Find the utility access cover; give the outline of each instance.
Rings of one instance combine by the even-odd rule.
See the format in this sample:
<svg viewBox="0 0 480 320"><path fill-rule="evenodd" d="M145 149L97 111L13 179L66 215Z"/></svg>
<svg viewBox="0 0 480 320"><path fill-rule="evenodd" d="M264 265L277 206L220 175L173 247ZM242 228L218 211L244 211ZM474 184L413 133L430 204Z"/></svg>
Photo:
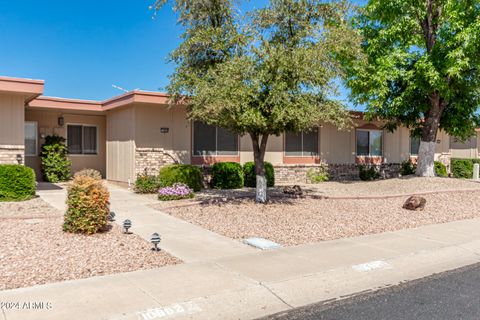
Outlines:
<svg viewBox="0 0 480 320"><path fill-rule="evenodd" d="M277 249L283 247L279 244L271 241L267 239L255 237L253 238L249 238L244 240L245 243L254 247L262 250Z"/></svg>

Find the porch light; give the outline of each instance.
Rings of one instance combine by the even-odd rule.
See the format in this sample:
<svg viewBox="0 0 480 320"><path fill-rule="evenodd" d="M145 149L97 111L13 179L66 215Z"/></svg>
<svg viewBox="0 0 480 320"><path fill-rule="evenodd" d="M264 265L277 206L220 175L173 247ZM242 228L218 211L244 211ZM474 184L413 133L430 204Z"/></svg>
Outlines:
<svg viewBox="0 0 480 320"><path fill-rule="evenodd" d="M62 116L61 115L58 119L58 125L61 127L65 126L64 125L64 117Z"/></svg>
<svg viewBox="0 0 480 320"><path fill-rule="evenodd" d="M131 228L132 224L131 220L127 219L123 222L123 226L125 230L125 234L129 234L129 231L127 231Z"/></svg>
<svg viewBox="0 0 480 320"><path fill-rule="evenodd" d="M108 216L108 220L111 222L115 221L115 212L111 211L110 211Z"/></svg>
<svg viewBox="0 0 480 320"><path fill-rule="evenodd" d="M17 154L16 157L16 161L17 159L18 164L22 164L22 155L21 154Z"/></svg>
<svg viewBox="0 0 480 320"><path fill-rule="evenodd" d="M151 249L154 251L160 251L160 248L158 248L158 244L161 242L161 238L159 234L157 233L153 233L151 237L151 242L154 246L155 247Z"/></svg>

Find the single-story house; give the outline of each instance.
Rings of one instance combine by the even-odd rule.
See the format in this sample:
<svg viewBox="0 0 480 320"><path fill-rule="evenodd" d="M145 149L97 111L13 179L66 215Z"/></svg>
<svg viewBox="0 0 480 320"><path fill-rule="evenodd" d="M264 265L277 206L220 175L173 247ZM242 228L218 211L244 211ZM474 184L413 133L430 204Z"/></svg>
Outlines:
<svg viewBox="0 0 480 320"><path fill-rule="evenodd" d="M119 182L133 182L137 175L146 171L155 172L162 166L172 163L207 165L221 161L232 161L242 163L253 161L252 145L249 136L238 136L223 129L187 120L185 106L168 106L168 95L156 92L132 91L104 101L78 100L43 96L44 81L19 78L0 77L0 163L21 163L33 168L40 180L40 148L46 136L56 134L66 139L73 172L86 168L98 169L106 179ZM401 162L415 156L418 151L419 140L411 137L408 128L401 128L392 133L382 129L382 123L377 121L369 122L363 119L361 112L351 112L356 126L349 131L340 131L332 125L320 123L317 129L309 132L289 133L270 137L265 159L275 165L278 182L301 182L306 179L306 171L316 167L321 163L327 165L334 179L350 178L358 173L357 163L371 163L381 166L385 172L397 170ZM480 140L478 134L465 143L439 131L435 159L448 164L451 157L474 158L479 157Z"/></svg>

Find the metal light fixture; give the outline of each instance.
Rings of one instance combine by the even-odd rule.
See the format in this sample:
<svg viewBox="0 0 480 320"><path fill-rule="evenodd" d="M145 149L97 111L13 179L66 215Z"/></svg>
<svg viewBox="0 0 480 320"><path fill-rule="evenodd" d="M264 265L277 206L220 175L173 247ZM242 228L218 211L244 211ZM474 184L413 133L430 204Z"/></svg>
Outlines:
<svg viewBox="0 0 480 320"><path fill-rule="evenodd" d="M127 231L131 228L132 224L131 220L127 219L123 222L123 226L125 230L125 234L129 234L129 231Z"/></svg>
<svg viewBox="0 0 480 320"><path fill-rule="evenodd" d="M61 115L58 119L58 125L61 127L65 126L64 125L64 117L62 116Z"/></svg>
<svg viewBox="0 0 480 320"><path fill-rule="evenodd" d="M155 247L151 249L154 251L159 251L162 249L158 248L158 244L161 242L161 238L159 234L157 233L153 233L151 237L151 242L154 246Z"/></svg>
<svg viewBox="0 0 480 320"><path fill-rule="evenodd" d="M115 221L115 212L111 211L110 211L108 216L108 220L111 222Z"/></svg>
<svg viewBox="0 0 480 320"><path fill-rule="evenodd" d="M22 160L23 158L21 154L17 154L16 157L16 161L17 159L18 164L22 164Z"/></svg>

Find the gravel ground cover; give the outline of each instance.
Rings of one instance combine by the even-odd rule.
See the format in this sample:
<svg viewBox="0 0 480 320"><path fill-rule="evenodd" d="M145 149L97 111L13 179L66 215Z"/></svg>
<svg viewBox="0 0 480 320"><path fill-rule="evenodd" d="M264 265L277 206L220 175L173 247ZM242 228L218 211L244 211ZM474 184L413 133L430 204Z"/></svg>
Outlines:
<svg viewBox="0 0 480 320"><path fill-rule="evenodd" d="M67 280L145 269L149 269L181 262L164 252L151 252L151 244L134 234L125 235L120 227L113 223L109 231L90 236L62 232L63 214L37 197L33 200L22 202L0 202L0 275L0 290L16 288Z"/></svg>
<svg viewBox="0 0 480 320"><path fill-rule="evenodd" d="M385 195L451 189L474 189L470 191L456 191L445 193L428 194L424 196L428 201L424 211L409 211L401 208L407 196L384 199L338 199L290 198L272 197L268 204L256 205L251 198L236 199L226 196L213 201L207 199L200 202L185 202L178 205L161 203L152 206L157 209L223 235L237 239L252 237L263 237L287 246L384 232L417 227L422 225L442 223L457 220L480 217L480 191L479 184L463 180L445 179L399 179L366 183L337 184L333 183L328 195L356 196L361 195L371 196L376 195L373 190L381 190L377 193ZM368 194L361 190L355 194L354 189L371 183ZM350 187L348 193L334 189L334 185ZM391 186L389 190L384 190L387 186ZM397 186L407 181L406 185ZM437 182L444 185L435 186ZM321 188L323 184L314 187ZM307 191L311 194L316 191Z"/></svg>

